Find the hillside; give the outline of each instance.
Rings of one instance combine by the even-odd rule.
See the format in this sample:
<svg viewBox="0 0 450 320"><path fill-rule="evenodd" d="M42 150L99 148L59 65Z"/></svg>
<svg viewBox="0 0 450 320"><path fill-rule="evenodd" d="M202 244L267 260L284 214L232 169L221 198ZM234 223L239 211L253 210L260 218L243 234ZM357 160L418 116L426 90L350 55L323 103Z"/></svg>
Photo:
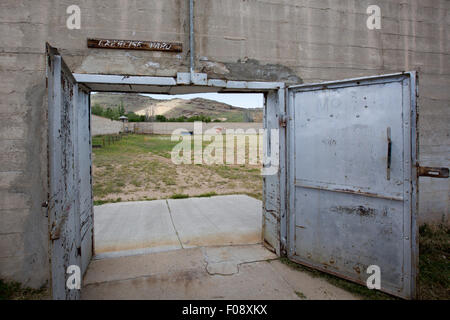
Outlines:
<svg viewBox="0 0 450 320"><path fill-rule="evenodd" d="M146 115L150 116L163 115L167 118L176 118L182 116L189 117L197 115L203 115L209 117L213 120L217 119L228 122L240 122L244 121L244 112L249 113L255 122L262 122L262 108L252 109L239 108L221 102L200 98L195 98L190 100L178 99L164 100L154 99L150 97L138 94L126 93L128 94L118 93L96 93L91 95L91 103L93 106L97 104L101 106L105 109L109 107L116 108L122 103L127 113L131 111L139 115Z"/></svg>

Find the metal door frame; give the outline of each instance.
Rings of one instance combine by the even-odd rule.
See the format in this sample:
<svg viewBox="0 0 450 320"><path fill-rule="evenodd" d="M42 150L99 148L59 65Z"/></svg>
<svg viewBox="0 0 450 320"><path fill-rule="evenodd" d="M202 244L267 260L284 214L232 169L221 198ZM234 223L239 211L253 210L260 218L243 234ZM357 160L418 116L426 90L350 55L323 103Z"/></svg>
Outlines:
<svg viewBox="0 0 450 320"><path fill-rule="evenodd" d="M57 49L50 47L52 53L59 56L65 70L72 75L77 86L89 92L95 91L118 92L128 92L173 94L210 92L231 93L263 93L265 97L263 124L264 128L270 123L272 127L280 130L279 170L275 178L275 184L263 183L263 195L269 188L275 200L275 210L266 210L264 198L263 205L262 238L264 245L278 254L281 255L280 234L285 233L286 227L285 218L286 214L286 177L285 144L286 130L281 120L284 119L286 107L285 98L285 82L236 81L217 79L208 79L205 83L187 85L180 83L177 78L169 77L134 76L94 74L82 74L72 73L65 64ZM271 232L273 242L265 242L265 232ZM273 217L272 221L266 221L265 216ZM49 96L49 108L53 100ZM49 223L49 233L52 227ZM91 185L92 183L92 172L91 174Z"/></svg>
<svg viewBox="0 0 450 320"><path fill-rule="evenodd" d="M286 106L285 98L286 92L286 84L282 82L242 81L204 78L201 83L185 84L182 73L175 77L135 76L128 76L109 74L85 74L73 73L77 82L87 87L92 91L101 92L148 93L173 94L215 92L220 93L263 93L265 97L265 106L263 110L263 129L279 129L279 169L277 174L268 181L264 177L263 188L263 202L262 241L267 248L280 256L285 252L286 242L286 153L286 128L285 124ZM266 201L266 194L270 194L270 202Z"/></svg>
<svg viewBox="0 0 450 320"><path fill-rule="evenodd" d="M88 241L86 247L88 251L82 250L83 238L82 229L87 231L93 227L93 220L88 224L83 225L81 219L81 208L84 207L86 212L92 211L92 202L89 206L89 201L92 200L92 179L87 180L91 187L91 194L82 207L79 186L82 179L80 175L81 161L80 157L79 112L83 110L79 107L86 107L90 115L89 89L85 86L78 83L57 49L52 47L46 43L48 102L48 195L47 205L48 222L50 282L53 298L58 299L78 299L80 295L79 290L72 291L66 288L67 268L71 264L79 266L82 276L87 268L84 262L91 257L92 247ZM70 138L73 146L68 153L73 162L73 193L73 216L69 214L65 215L61 214L59 201L64 188L61 184L60 177L65 175L61 167L61 145L65 142L60 141L62 119L61 116L64 94L61 82L65 78L72 86L70 97L72 107L69 116ZM64 244L63 249L75 254L66 260L60 261L61 257L55 252L61 249L60 244ZM87 152L91 155L90 119L88 124L89 132L89 148ZM63 231L73 228L72 233L73 237L66 237ZM67 223L71 223L71 227L67 227Z"/></svg>
<svg viewBox="0 0 450 320"><path fill-rule="evenodd" d="M289 117L293 114L294 102L294 92L299 91L308 91L356 86L385 83L409 79L409 87L403 86L403 97L411 97L410 104L403 100L403 114L407 111L411 116L403 118L403 139L404 154L409 156L404 157L404 190L403 221L404 225L403 254L404 263L407 268L404 273L410 280L404 282L403 292L397 295L406 298L416 298L416 283L418 271L418 232L417 223L418 201L418 178L417 174L418 160L418 138L416 101L417 95L417 75L416 71L398 73L325 82L292 86L287 88L287 113ZM295 173L294 162L291 158L293 154L295 129L293 119L289 118L287 133L287 143L286 147L288 160L287 167L287 217L286 221L288 258L300 264L364 285L367 284L346 277L317 265L293 258L295 242L293 238L295 233L295 189L294 185ZM405 214L405 210L409 210L410 214Z"/></svg>

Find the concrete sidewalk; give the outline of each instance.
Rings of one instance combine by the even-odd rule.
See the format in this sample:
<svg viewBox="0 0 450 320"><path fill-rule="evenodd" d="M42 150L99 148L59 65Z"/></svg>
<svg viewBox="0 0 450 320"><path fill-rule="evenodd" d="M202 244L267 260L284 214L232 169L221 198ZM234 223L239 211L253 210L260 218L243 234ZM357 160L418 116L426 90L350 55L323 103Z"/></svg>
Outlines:
<svg viewBox="0 0 450 320"><path fill-rule="evenodd" d="M229 195L206 198L170 199L164 200L114 203L94 207L95 253L96 259L148 253L203 246L256 244L261 242L262 204L259 200L243 195Z"/></svg>

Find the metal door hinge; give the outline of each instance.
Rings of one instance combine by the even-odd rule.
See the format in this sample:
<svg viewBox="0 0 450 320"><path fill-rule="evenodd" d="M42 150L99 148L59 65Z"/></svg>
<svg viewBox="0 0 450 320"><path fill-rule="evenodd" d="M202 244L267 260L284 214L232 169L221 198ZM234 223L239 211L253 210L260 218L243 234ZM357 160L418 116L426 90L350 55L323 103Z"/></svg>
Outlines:
<svg viewBox="0 0 450 320"><path fill-rule="evenodd" d="M50 240L56 240L60 238L60 231L61 233L60 225L55 225L55 223L53 223L52 228L50 232Z"/></svg>
<svg viewBox="0 0 450 320"><path fill-rule="evenodd" d="M50 232L50 239L53 240L57 240L60 238L62 229L63 228L63 224L65 224L67 219L67 215L64 215L58 220L53 221Z"/></svg>
<svg viewBox="0 0 450 320"><path fill-rule="evenodd" d="M287 122L288 120L287 115L283 114L281 116L280 114L279 121L279 126L281 127L285 127L287 126Z"/></svg>
<svg viewBox="0 0 450 320"><path fill-rule="evenodd" d="M418 176L423 176L435 178L449 178L449 168L437 167L426 167L418 166L418 171L417 169Z"/></svg>

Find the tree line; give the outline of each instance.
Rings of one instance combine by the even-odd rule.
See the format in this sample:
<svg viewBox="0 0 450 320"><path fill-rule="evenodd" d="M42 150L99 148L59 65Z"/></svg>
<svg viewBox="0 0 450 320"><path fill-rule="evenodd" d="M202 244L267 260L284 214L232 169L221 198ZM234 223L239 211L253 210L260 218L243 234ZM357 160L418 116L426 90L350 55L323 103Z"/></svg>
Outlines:
<svg viewBox="0 0 450 320"><path fill-rule="evenodd" d="M163 115L150 116L146 115L139 115L131 111L127 112L126 111L122 100L117 107L111 107L103 108L99 103L95 103L92 107L92 114L104 117L113 120L120 120L119 118L122 116L126 116L129 122L188 122L201 121L206 123L211 122L221 122L220 118L212 120L211 117L203 115L196 115L188 117L184 116L168 118ZM243 122L254 122L253 117L248 109L243 112Z"/></svg>
<svg viewBox="0 0 450 320"><path fill-rule="evenodd" d="M122 100L119 105L120 106L114 107L108 107L105 109L99 104L97 103L93 105L91 110L92 114L104 117L113 120L118 120L122 116L126 116L129 122L142 122L147 121L146 116L142 115L138 115L133 112L126 112Z"/></svg>
<svg viewBox="0 0 450 320"><path fill-rule="evenodd" d="M183 116L178 117L174 118L168 118L163 115L149 116L143 115L139 115L133 112L126 112L122 101L119 106L115 107L110 107L104 108L99 104L97 103L93 105L91 110L93 115L101 116L113 120L120 120L119 118L122 116L126 116L129 122L192 122L196 121L209 122L222 122L218 119L212 120L210 119L212 118L204 115L197 115L189 117Z"/></svg>

